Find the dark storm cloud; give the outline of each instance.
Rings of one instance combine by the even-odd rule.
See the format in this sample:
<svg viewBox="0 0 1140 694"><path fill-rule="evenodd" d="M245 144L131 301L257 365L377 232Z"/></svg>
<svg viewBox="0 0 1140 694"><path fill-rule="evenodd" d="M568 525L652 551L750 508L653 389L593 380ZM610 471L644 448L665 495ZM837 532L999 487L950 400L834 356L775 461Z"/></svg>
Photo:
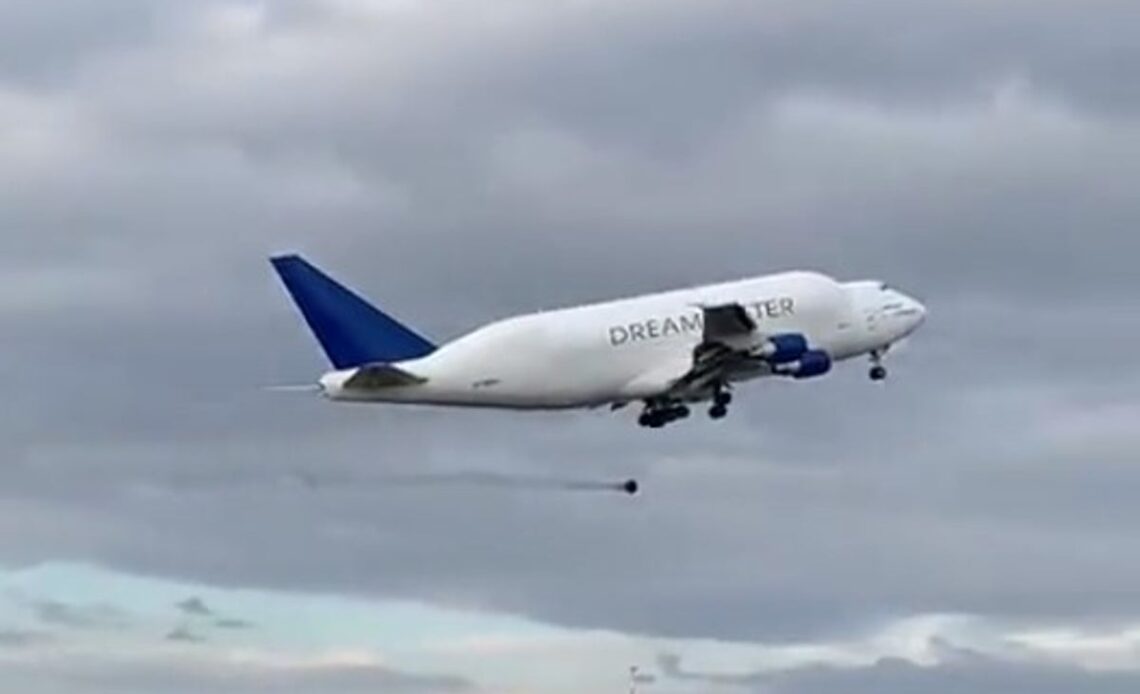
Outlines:
<svg viewBox="0 0 1140 694"><path fill-rule="evenodd" d="M1140 682L1140 675L1134 672L1100 672L1049 662L1005 660L945 645L943 649L944 660L934 665L919 665L904 659L890 658L862 667L813 666L785 671L738 675L720 675L690 672L684 669L679 658L667 655L660 658L660 668L669 680L709 685L725 685L768 694L821 694L839 691L851 694L880 694L886 692L927 692L931 694L974 694L978 692L1001 692L1005 694L1068 694L1079 691L1094 694L1120 694L1135 691Z"/></svg>
<svg viewBox="0 0 1140 694"><path fill-rule="evenodd" d="M11 443L0 478L0 527L0 557L11 564L66 559L225 585L321 590L486 606L568 624L683 636L782 638L843 631L922 610L1098 619L1138 613L1135 465L1138 374L1131 359L1139 205L1131 187L1140 153L1134 81L1125 72L1139 45L1127 3L781 3L651 2L610 11L513 3L501 23L430 9L369 20L308 2L266 3L266 19L210 39L167 18L92 57L48 89L5 78L0 123L22 126L0 171L4 344L0 372L11 396L0 430ZM698 420L654 436L605 413L533 415L333 407L302 395L264 394L260 385L311 379L324 363L264 263L265 254L297 246L425 332L442 339L497 315L798 265L889 279L928 302L932 321L892 363L897 380L872 390L857 367L817 384L765 384L746 390L731 420L716 426ZM467 489L306 488L281 482L298 471L345 480L440 471L644 479L641 499ZM215 4L184 12L188 24Z"/></svg>

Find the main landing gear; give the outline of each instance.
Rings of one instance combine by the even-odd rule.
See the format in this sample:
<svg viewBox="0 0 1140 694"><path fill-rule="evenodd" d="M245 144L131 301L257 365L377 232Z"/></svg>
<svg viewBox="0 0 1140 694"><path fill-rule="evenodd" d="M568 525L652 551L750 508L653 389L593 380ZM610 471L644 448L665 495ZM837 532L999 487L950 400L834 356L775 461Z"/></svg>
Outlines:
<svg viewBox="0 0 1140 694"><path fill-rule="evenodd" d="M871 353L871 358L872 366L869 372L870 379L877 382L885 380L888 374L886 367L882 365L882 360L886 350L877 350Z"/></svg>
<svg viewBox="0 0 1140 694"><path fill-rule="evenodd" d="M728 410L728 406L732 401L732 394L722 388L718 388L714 394L713 399L713 404L708 413L710 417L715 420L724 418L727 414Z"/></svg>
<svg viewBox="0 0 1140 694"><path fill-rule="evenodd" d="M675 421L690 417L691 411L687 406L677 403L653 403L647 402L645 409L639 417L638 422L640 426L657 429Z"/></svg>
<svg viewBox="0 0 1140 694"><path fill-rule="evenodd" d="M653 399L645 401L645 407L638 419L639 426L658 429L675 421L688 418L691 414L690 408L679 400L667 399ZM712 405L708 411L710 419L719 420L726 416L733 397L724 384L716 385L712 394Z"/></svg>

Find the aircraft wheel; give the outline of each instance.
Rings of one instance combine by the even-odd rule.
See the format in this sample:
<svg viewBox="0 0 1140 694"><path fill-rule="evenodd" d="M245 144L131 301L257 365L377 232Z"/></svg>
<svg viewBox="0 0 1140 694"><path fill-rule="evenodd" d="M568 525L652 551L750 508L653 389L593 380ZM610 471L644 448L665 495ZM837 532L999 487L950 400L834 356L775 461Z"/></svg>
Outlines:
<svg viewBox="0 0 1140 694"><path fill-rule="evenodd" d="M714 405L719 405L728 406L733 400L733 395L727 388L725 385L719 385L714 388L712 395L712 401Z"/></svg>
<svg viewBox="0 0 1140 694"><path fill-rule="evenodd" d="M664 427L671 420L668 411L656 410L649 410L641 414L638 419L639 426L657 429Z"/></svg>
<svg viewBox="0 0 1140 694"><path fill-rule="evenodd" d="M877 365L872 367L869 373L870 379L874 381L881 381L887 378L887 369L881 365Z"/></svg>
<svg viewBox="0 0 1140 694"><path fill-rule="evenodd" d="M710 418L715 419L721 419L725 417L728 411L726 406L722 404L715 404L709 411Z"/></svg>
<svg viewBox="0 0 1140 694"><path fill-rule="evenodd" d="M686 406L681 406L677 407L674 411L674 419L685 419L689 417L691 413L690 409Z"/></svg>

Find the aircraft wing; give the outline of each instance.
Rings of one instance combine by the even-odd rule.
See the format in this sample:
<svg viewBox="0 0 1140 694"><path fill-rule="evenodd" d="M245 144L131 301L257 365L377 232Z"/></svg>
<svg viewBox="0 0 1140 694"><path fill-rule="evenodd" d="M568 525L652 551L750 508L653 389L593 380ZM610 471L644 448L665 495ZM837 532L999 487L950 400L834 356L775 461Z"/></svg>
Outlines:
<svg viewBox="0 0 1140 694"><path fill-rule="evenodd" d="M757 331L757 324L748 314L744 307L737 303L703 307L703 338L701 343L694 349L689 370L671 384L670 393L678 396L705 391L715 384L726 380L729 374L743 370L756 368L756 361L748 354L763 338Z"/></svg>
<svg viewBox="0 0 1140 694"><path fill-rule="evenodd" d="M676 397L684 398L690 395L701 395L719 383L725 382L730 375L743 371L754 370L757 362L745 352L732 349L723 345L701 345L695 350L691 366L688 371L674 381L669 390L669 394Z"/></svg>

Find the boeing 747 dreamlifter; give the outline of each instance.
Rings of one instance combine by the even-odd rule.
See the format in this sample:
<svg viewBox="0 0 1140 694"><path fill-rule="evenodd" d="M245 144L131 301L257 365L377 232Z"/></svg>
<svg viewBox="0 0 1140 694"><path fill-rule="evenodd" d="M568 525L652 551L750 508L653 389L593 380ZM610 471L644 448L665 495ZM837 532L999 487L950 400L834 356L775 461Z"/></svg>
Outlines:
<svg viewBox="0 0 1140 694"><path fill-rule="evenodd" d="M796 271L513 317L491 323L439 347L374 307L296 255L274 257L271 262L335 368L319 379L319 390L331 400L524 409L561 409L644 404L638 422L654 429L690 415L689 404L710 401L709 415L716 420L726 415L733 384L760 377L813 378L828 373L836 361L868 356L873 381L887 377L881 360L891 346L917 329L927 316L923 304L880 281L840 282L820 273Z"/></svg>

